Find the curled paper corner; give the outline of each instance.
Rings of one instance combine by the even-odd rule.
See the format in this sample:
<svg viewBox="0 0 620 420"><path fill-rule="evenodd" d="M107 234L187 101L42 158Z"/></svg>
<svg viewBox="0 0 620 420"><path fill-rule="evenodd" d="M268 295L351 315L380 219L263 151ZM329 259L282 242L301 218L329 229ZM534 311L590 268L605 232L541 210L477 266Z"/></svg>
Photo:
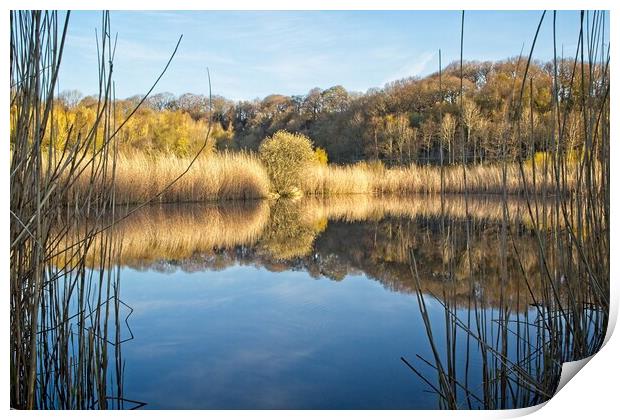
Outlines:
<svg viewBox="0 0 620 420"><path fill-rule="evenodd" d="M552 398L554 398L563 387L597 354L578 360L579 361L566 362L562 364L562 369L559 381L555 392ZM521 417L533 414L548 404L551 399L533 406L504 411L500 416L502 418L512 418Z"/></svg>
<svg viewBox="0 0 620 420"><path fill-rule="evenodd" d="M618 317L618 308L620 304L620 292L613 286L611 293L610 299L611 303L609 307L608 323L605 336L602 347L599 351L607 344L611 337L615 329Z"/></svg>
<svg viewBox="0 0 620 420"><path fill-rule="evenodd" d="M512 409L500 411L494 411L490 413L496 414L496 418L518 418L527 416L532 414L536 412L546 405L548 401L535 405L516 409Z"/></svg>
<svg viewBox="0 0 620 420"><path fill-rule="evenodd" d="M617 307L610 311L609 321L603 343L600 349L592 355L588 357L576 361L564 362L562 365L562 369L560 378L554 396L557 395L560 390L600 351L605 347L614 331L617 318Z"/></svg>
<svg viewBox="0 0 620 420"><path fill-rule="evenodd" d="M597 354L595 354L586 358L575 361L567 362L562 363L562 369L561 374L558 385L554 394L554 396L557 395L560 390Z"/></svg>
<svg viewBox="0 0 620 420"><path fill-rule="evenodd" d="M618 317L618 308L620 300L620 292L614 288L612 288L611 295L611 303L609 310L608 323L605 334L605 337L601 347L592 355L586 358L575 361L565 362L562 365L562 371L554 396L589 362L601 351L602 351L608 343L615 329ZM540 405L540 407L544 406L546 402Z"/></svg>

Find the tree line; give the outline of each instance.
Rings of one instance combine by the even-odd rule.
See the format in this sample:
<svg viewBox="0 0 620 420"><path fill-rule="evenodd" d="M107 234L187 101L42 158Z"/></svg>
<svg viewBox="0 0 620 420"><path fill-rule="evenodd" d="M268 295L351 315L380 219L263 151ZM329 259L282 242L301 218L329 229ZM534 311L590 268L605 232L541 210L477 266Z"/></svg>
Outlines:
<svg viewBox="0 0 620 420"><path fill-rule="evenodd" d="M381 88L372 88L365 93L351 92L339 85L325 89L313 88L307 94L290 96L275 94L263 98L236 102L217 95L212 97L189 93L178 96L168 93L158 93L148 98L119 134L121 148L186 155L197 150L203 143L209 117L212 123L209 141L211 150L257 150L264 139L281 130L302 134L311 138L315 146L325 150L330 162L349 163L366 160L379 160L389 165L430 164L484 163L503 159L514 160L547 151L552 147L578 152L584 143L582 108L593 104L582 101L582 85L596 94L587 99L603 101L605 92L591 85L602 70L596 63L577 70L573 61L531 62L525 79L525 60L516 57L496 62L484 61L453 62L438 72L422 77L412 77L392 82ZM75 91L65 91L58 96L56 117L52 126L59 130L78 130L89 125L96 116L96 97L84 97ZM553 143L554 91L557 91L557 110L567 111L561 128L564 132L561 146ZM115 101L115 112L121 117L127 115L144 98L137 96ZM558 87L553 86L554 71L558 73Z"/></svg>

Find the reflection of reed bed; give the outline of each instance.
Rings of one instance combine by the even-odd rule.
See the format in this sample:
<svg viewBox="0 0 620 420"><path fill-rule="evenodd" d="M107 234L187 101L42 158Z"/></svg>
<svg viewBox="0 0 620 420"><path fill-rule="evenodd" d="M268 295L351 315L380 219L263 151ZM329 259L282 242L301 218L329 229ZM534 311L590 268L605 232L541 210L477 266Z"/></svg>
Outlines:
<svg viewBox="0 0 620 420"><path fill-rule="evenodd" d="M301 220L299 203L283 200L272 202L264 200L253 200L249 201L234 201L206 204L166 204L146 206L115 225L111 230L123 238L122 247L119 253L119 264L133 266L142 266L154 263L160 260L177 261L189 260L197 254L207 254L219 249L232 249L239 246L251 247L258 246L265 253L275 258L283 260L307 254L312 248L312 242L321 229L316 225L307 225ZM76 237L70 232L63 242L72 243ZM93 265L99 260L96 254L91 254L88 261ZM105 219L99 223L106 225Z"/></svg>
<svg viewBox="0 0 620 420"><path fill-rule="evenodd" d="M451 287L457 307L466 307L474 294L480 307L497 307L503 304L513 308L525 309L531 304L542 300L542 283L540 279L540 262L536 238L529 229L514 224L510 226L517 252L510 252L506 259L507 279L501 277L501 223L494 218L501 209L501 199L470 199L472 212L488 217L468 219L448 216L461 214L459 197L445 197L443 218L434 212L442 206L421 195L418 200L382 200L378 198L360 203L352 197L321 199L233 202L216 204L154 205L143 208L115 226L113 232L124 239L119 261L124 265L167 270L179 268L188 271L207 269L221 269L236 262L263 266L271 270L280 270L303 266L309 273L340 281L345 275L363 272L389 289L405 293L416 293L409 266L409 249L413 250L423 263L419 269L423 293L441 296L447 286ZM566 283L557 289L564 301L567 295ZM522 272L528 277L534 297L529 294ZM97 254L91 254L89 264L96 264ZM468 248L466 239L467 224L470 232ZM244 247L243 255L237 255L238 246ZM509 207L519 208L523 204L511 203ZM494 203L500 210L492 210L490 203ZM555 280L560 284L561 272ZM119 208L116 216L124 214ZM442 223L446 236L441 234Z"/></svg>
<svg viewBox="0 0 620 420"><path fill-rule="evenodd" d="M348 223L378 221L387 218L396 218L404 221L418 219L438 220L441 213L441 199L432 195L397 199L393 197L383 200L377 197L333 197L328 199L308 198L298 201L279 200L271 203L266 201L228 202L218 204L154 205L146 207L121 222L113 229L124 237L121 259L122 264L137 265L160 260L181 260L190 258L193 254L210 251L215 248L233 248L237 246L259 246L266 255L283 260L306 256L312 249L314 240L331 222L344 221ZM416 239L417 233L413 232L382 239L380 249L390 254L391 261L407 263L407 248L421 241ZM501 214L501 199L469 198L470 214L480 215L480 223L485 219L490 223ZM475 250L471 254L475 266L497 268L498 250L497 233L494 237L487 238L488 248ZM445 220L464 220L465 213L462 198L458 196L446 196L443 205ZM469 253L461 253L455 272L461 277L466 277ZM530 272L531 261L537 263L538 259L529 255L533 252L535 244L530 236L530 246L524 247L522 257L528 257L524 267ZM423 246L428 258L437 258L433 254L445 245L438 240ZM521 203L510 201L511 214L519 214L523 211ZM403 251L394 254L391 248ZM343 250L348 247L346 243L342 243Z"/></svg>
<svg viewBox="0 0 620 420"><path fill-rule="evenodd" d="M191 205L154 205L141 209L114 227L114 232L123 238L119 262L126 265L138 265L162 259L169 260L179 260L186 259L197 253L211 252L215 248L231 248L237 246L252 246L258 241L269 219L269 206L266 201L253 201L212 205L195 204Z"/></svg>
<svg viewBox="0 0 620 420"><path fill-rule="evenodd" d="M160 259L177 260L189 258L194 254L208 251L214 248L228 248L260 244L264 251L283 260L305 255L311 250L314 238L324 230L329 222L338 220L352 222L376 221L389 217L412 219L440 217L442 211L446 218L465 218L464 197L447 195L442 203L440 195L417 195L405 197L380 197L365 195L323 198L307 197L299 201L279 200L271 202L263 200L235 201L207 204L167 204L146 206L119 223L114 228L124 239L120 255L122 264L134 265ZM502 217L502 203L499 198L485 197L472 198L468 200L470 217L494 220ZM509 214L517 220L524 217L524 203L512 198L508 202ZM90 263L96 263L96 256L90 256ZM119 207L117 217L123 214ZM105 218L100 223L106 224Z"/></svg>
<svg viewBox="0 0 620 420"><path fill-rule="evenodd" d="M309 223L315 223L319 220L340 220L350 222L358 221L379 220L386 217L401 217L410 218L423 217L427 218L443 216L447 218L460 219L471 218L476 219L503 220L503 202L501 197L479 195L467 197L467 208L464 194L448 194L443 197L438 194L411 194L402 196L343 195L323 198L315 197L307 197L302 201L304 219ZM507 201L507 209L510 222L531 225L531 221L526 200L515 197L509 197ZM541 227L545 218L549 224L552 217L551 207L547 206L543 211L542 205L538 212L539 218L538 222Z"/></svg>

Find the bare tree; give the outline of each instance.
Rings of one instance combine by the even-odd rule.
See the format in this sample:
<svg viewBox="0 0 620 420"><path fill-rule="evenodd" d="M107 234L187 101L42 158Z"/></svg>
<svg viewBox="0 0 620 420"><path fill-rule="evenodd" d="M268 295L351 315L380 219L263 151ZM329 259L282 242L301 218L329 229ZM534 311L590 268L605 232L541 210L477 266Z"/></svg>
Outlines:
<svg viewBox="0 0 620 420"><path fill-rule="evenodd" d="M441 128L440 132L442 143L442 147L447 147L448 151L448 155L449 163L451 164L453 163L452 154L452 145L456 126L456 122L454 118L450 113L446 113L443 117L441 124Z"/></svg>
<svg viewBox="0 0 620 420"><path fill-rule="evenodd" d="M463 100L463 108L462 121L465 128L465 144L468 145L473 138L473 157L474 163L476 160L476 148L475 137L471 136L480 123L481 115L478 106L471 100Z"/></svg>

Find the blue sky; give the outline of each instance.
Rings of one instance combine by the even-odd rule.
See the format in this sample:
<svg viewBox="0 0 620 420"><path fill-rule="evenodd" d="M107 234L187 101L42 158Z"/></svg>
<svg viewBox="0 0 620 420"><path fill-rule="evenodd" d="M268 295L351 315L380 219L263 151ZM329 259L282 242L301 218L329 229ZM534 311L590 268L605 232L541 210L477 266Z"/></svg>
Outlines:
<svg viewBox="0 0 620 420"><path fill-rule="evenodd" d="M119 33L114 73L117 97L122 98L146 92L165 64L179 37L183 33L183 39L176 57L155 92L169 91L177 95L187 92L203 94L209 93L205 67L211 70L213 93L235 100L260 98L273 93L290 95L307 93L313 87L325 88L339 84L349 90L363 92L372 87L381 87L387 82L410 76L423 76L437 70L438 48L442 49L443 65L459 58L460 32L460 11L151 11L112 11L111 16L112 33ZM465 18L464 58L479 60L496 60L518 55L525 43L524 54L528 52L542 11L467 11ZM95 93L97 84L97 65L95 31L100 25L101 13L93 11L72 12L60 81L60 90L77 89L86 94ZM574 55L579 32L579 13L574 11L559 11L557 18L558 49L563 44L566 56ZM536 58L547 60L553 56L552 31L552 12L547 12L534 54ZM607 14L606 28L607 40L609 35Z"/></svg>

